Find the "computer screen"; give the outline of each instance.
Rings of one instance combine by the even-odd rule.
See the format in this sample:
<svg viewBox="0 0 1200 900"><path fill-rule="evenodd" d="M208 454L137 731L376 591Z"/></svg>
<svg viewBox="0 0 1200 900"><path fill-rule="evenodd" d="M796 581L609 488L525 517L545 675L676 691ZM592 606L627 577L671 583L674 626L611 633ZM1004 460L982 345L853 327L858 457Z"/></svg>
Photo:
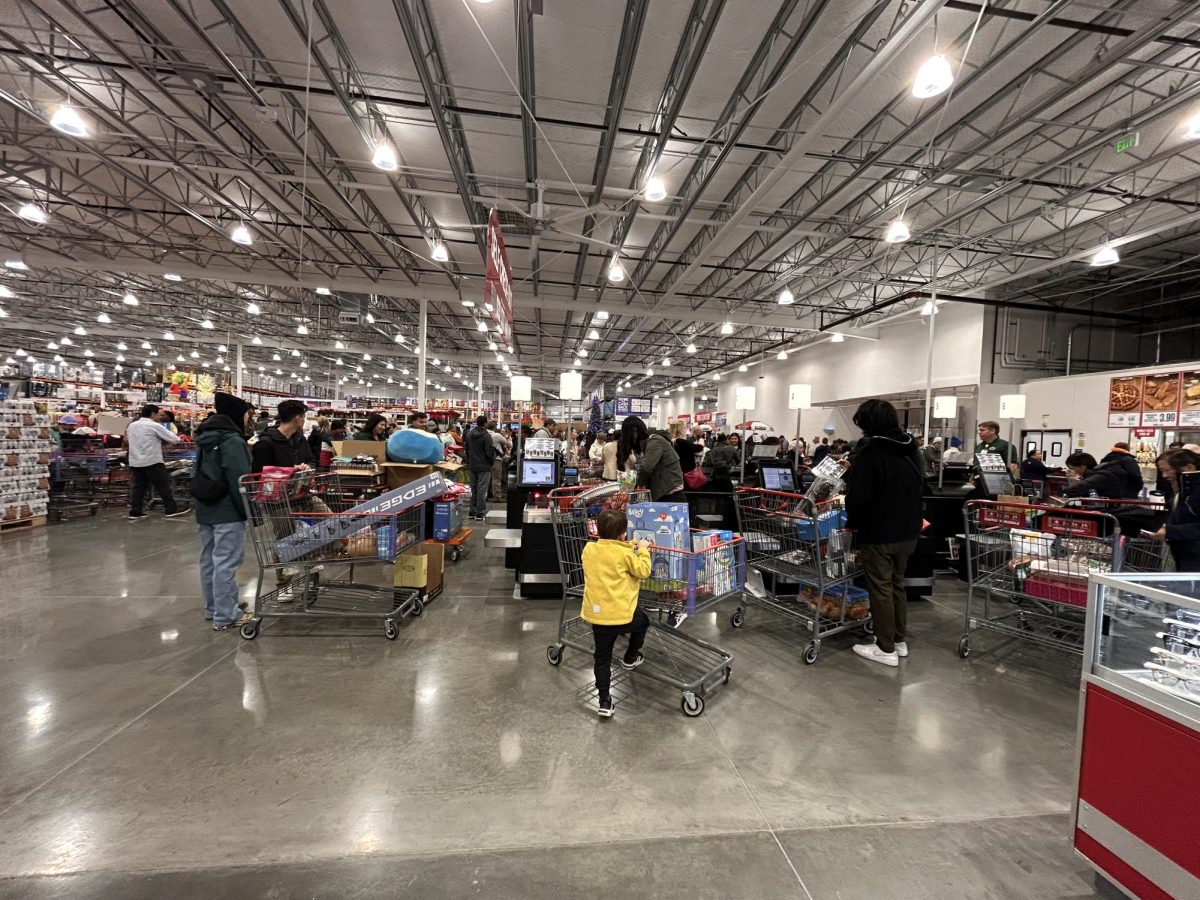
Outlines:
<svg viewBox="0 0 1200 900"><path fill-rule="evenodd" d="M789 468L765 466L761 468L761 476L763 488L768 490L791 491L795 488L793 471Z"/></svg>
<svg viewBox="0 0 1200 900"><path fill-rule="evenodd" d="M520 484L524 486L541 487L555 487L555 462L551 460L522 460Z"/></svg>
<svg viewBox="0 0 1200 900"><path fill-rule="evenodd" d="M779 451L779 446L774 444L754 444L751 454L751 457L755 459L768 458L773 458L777 456Z"/></svg>

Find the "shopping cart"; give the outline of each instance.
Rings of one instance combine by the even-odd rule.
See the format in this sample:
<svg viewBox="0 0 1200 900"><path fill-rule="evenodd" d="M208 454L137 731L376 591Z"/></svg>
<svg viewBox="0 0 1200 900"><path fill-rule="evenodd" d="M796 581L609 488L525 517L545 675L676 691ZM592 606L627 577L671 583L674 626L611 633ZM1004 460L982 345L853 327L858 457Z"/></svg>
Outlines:
<svg viewBox="0 0 1200 900"><path fill-rule="evenodd" d="M854 630L874 633L866 593L852 584L860 574L853 532L845 528L846 518L842 498L834 497L818 503L800 494L742 487L735 494L739 525L747 549L749 570L761 578L762 584L745 592L749 601L802 623L811 636L802 656L806 664L816 663L823 640L837 634ZM746 610L739 606L731 616L731 625L738 629L744 624Z"/></svg>
<svg viewBox="0 0 1200 900"><path fill-rule="evenodd" d="M1149 499L1074 498L1063 503L1068 507L1108 513L1117 521L1121 535L1119 543L1119 564L1114 567L1114 571L1152 573L1169 571L1172 561L1167 544L1154 534L1166 521L1170 512L1160 495Z"/></svg>
<svg viewBox="0 0 1200 900"><path fill-rule="evenodd" d="M308 470L278 477L258 475L245 476L240 483L259 567L252 620L241 627L242 638L255 639L263 618L382 618L385 636L392 641L399 635L397 623L406 616L419 617L424 610L417 589L385 587L355 582L355 567L396 561L397 556L423 539L422 505L387 513L360 512L357 506L347 506L354 493L341 488L337 476ZM269 573L277 577L276 587L264 583Z"/></svg>
<svg viewBox="0 0 1200 900"><path fill-rule="evenodd" d="M76 456L55 455L50 462L48 511L58 521L77 516L96 515L100 505L98 498L95 477L86 457Z"/></svg>
<svg viewBox="0 0 1200 900"><path fill-rule="evenodd" d="M689 718L703 714L708 688L729 681L733 656L726 651L680 631L673 625L684 617L742 592L745 576L744 542L737 538L692 552L653 548L660 572L643 581L638 605L652 617L644 649L644 663L633 672L681 690L681 709ZM580 615L584 586L582 555L587 544L596 538L594 520L606 503L620 506L650 499L644 492L625 492L616 483L594 487L572 487L553 489L548 496L563 583L563 598L556 642L547 648L547 660L555 667L561 663L566 646L591 656L595 652L591 627Z"/></svg>
<svg viewBox="0 0 1200 900"><path fill-rule="evenodd" d="M1042 506L990 501L971 501L964 507L968 582L964 631L957 648L960 658L971 652L973 630L991 629L1009 637L1071 652L1082 653L1089 574L1115 571L1121 566L1121 537L1118 522L1110 513L1069 506Z"/></svg>

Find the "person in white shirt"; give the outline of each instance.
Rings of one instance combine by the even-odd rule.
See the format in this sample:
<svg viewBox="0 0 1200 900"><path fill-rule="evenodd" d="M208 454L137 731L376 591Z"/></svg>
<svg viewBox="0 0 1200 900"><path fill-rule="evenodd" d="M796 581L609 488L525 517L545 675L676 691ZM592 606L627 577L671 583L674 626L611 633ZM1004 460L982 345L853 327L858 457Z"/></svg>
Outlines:
<svg viewBox="0 0 1200 900"><path fill-rule="evenodd" d="M511 454L512 446L511 442L502 431L498 430L497 421L491 420L486 424L498 456L493 463L492 477L490 486L491 492L491 499L498 500L505 499L507 492L506 464Z"/></svg>
<svg viewBox="0 0 1200 900"><path fill-rule="evenodd" d="M146 497L152 486L163 500L167 519L186 515L191 508L180 509L173 496L169 477L163 460L162 447L164 443L179 443L179 437L166 429L162 423L164 413L157 405L148 404L142 407L140 418L127 427L125 438L127 442L131 489L129 520L138 520L148 517L142 508Z"/></svg>

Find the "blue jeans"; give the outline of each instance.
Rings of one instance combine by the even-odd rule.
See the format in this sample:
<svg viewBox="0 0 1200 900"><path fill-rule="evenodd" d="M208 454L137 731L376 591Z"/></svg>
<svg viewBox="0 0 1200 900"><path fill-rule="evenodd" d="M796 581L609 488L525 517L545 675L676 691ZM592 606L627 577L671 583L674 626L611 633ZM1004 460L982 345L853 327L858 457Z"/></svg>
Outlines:
<svg viewBox="0 0 1200 900"><path fill-rule="evenodd" d="M239 618L237 572L244 558L245 522L237 522L210 525L198 524L201 546L200 571L206 618L211 618L215 626L226 625Z"/></svg>
<svg viewBox="0 0 1200 900"><path fill-rule="evenodd" d="M481 517L485 515L487 498L492 476L491 470L483 472L470 471L470 482L472 493L472 497L470 509L470 514Z"/></svg>

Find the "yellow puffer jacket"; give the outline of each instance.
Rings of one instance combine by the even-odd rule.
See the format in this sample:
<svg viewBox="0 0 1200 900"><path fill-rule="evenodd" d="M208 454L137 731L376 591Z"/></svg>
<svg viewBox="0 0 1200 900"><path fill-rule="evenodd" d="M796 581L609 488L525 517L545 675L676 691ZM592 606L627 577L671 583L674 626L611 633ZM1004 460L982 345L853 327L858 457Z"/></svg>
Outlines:
<svg viewBox="0 0 1200 900"><path fill-rule="evenodd" d="M585 546L582 555L584 578L584 594L581 615L586 622L598 625L623 625L631 622L637 604L640 582L649 576L651 569L651 557L648 549L637 550L625 541L603 539Z"/></svg>

